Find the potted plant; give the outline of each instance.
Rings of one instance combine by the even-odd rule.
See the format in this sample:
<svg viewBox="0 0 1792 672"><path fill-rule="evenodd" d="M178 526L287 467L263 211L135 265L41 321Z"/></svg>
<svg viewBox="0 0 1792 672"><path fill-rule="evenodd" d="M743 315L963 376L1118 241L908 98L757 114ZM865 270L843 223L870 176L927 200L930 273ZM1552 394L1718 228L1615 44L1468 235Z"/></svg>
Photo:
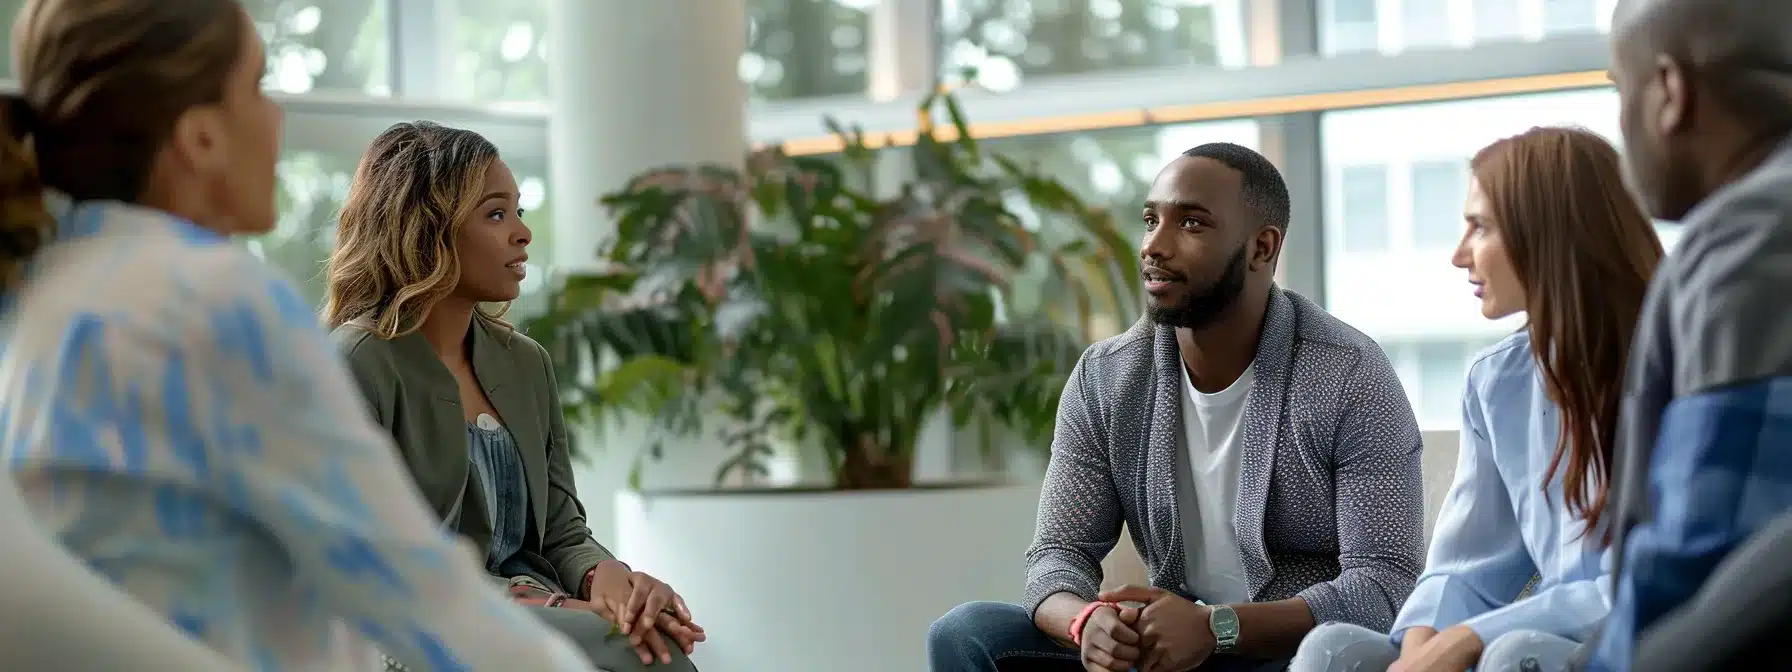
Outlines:
<svg viewBox="0 0 1792 672"><path fill-rule="evenodd" d="M1038 484L1011 489L915 484L912 469L922 426L947 409L954 423L1000 427L1031 448L1048 447L1063 384L1103 314L1124 325L1140 312L1136 254L1105 213L1087 206L1054 179L983 149L970 134L956 99L941 93L922 102L916 143L903 149L873 147L862 132L831 125L846 147L838 158L792 157L775 148L755 151L740 170L712 165L649 171L606 199L617 234L603 252L611 272L569 279L527 329L547 346L556 363L569 422L596 422L619 416L649 417L653 428L629 479L634 486L671 437L711 438L724 452L715 479L752 481L779 444L820 453L833 486L796 492L743 489L620 494L617 504L621 551L680 588L695 608L709 609L709 661L724 668L841 669L870 655L920 663L917 644L931 619L964 598L1016 596L1020 553L1031 536ZM770 631L789 631L762 618L763 602L794 584L826 585L816 599L876 599L888 621L854 635L850 616L819 614L809 627L848 629L784 643ZM891 194L874 193L879 152L908 151L914 175ZM942 129L932 119L943 108L951 123ZM905 554L931 554L885 567Z"/></svg>

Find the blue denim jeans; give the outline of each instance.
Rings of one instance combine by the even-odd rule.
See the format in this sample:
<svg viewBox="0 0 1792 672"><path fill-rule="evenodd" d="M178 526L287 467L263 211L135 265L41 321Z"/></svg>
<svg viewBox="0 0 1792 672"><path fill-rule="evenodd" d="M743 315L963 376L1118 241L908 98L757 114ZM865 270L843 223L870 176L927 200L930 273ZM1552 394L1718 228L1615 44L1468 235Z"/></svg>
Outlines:
<svg viewBox="0 0 1792 672"><path fill-rule="evenodd" d="M960 605L933 623L928 634L928 654L932 672L1083 672L1079 652L1061 644L1038 629L1022 607L1001 602L973 602ZM1284 670L1287 661L1260 661L1217 655L1199 668L1203 672L1266 672Z"/></svg>

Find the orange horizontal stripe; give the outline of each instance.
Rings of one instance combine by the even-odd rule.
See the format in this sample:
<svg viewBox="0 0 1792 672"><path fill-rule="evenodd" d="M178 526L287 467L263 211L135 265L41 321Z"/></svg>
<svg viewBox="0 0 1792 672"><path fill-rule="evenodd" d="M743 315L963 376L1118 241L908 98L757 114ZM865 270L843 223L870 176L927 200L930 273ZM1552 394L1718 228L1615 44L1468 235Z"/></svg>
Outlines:
<svg viewBox="0 0 1792 672"><path fill-rule="evenodd" d="M1605 71L1584 71L1567 73L1301 95L1041 117L999 122L971 123L968 130L978 139L1088 131L1162 124L1183 123L1343 109L1373 107L1592 88L1610 85ZM787 153L798 155L824 154L842 151L845 145L838 137L824 136L789 140L781 144ZM876 146L911 145L916 139L915 129L883 133L867 133L867 143ZM950 127L941 127L936 135L943 140L955 139L956 131Z"/></svg>

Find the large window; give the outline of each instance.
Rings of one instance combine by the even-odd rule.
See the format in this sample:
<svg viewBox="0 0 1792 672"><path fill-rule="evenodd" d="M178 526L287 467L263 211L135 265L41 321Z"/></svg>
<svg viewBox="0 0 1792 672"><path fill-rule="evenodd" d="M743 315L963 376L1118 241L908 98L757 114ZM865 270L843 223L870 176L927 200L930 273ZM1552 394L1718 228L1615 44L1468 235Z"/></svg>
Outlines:
<svg viewBox="0 0 1792 672"><path fill-rule="evenodd" d="M1465 160L1419 160L1412 163L1411 174L1412 182L1411 215L1413 248L1419 250L1448 250L1454 248L1462 232L1459 224L1464 197L1467 191L1468 169Z"/></svg>
<svg viewBox="0 0 1792 672"><path fill-rule="evenodd" d="M1450 428L1458 424L1457 407L1466 358L1522 325L1522 315L1491 322L1481 316L1463 271L1452 266L1449 257L1462 232L1461 211L1469 180L1467 162L1474 153L1492 141L1541 125L1580 125L1617 142L1617 97L1610 88L1580 91L1331 112L1321 117L1322 159L1325 165L1325 291L1329 311L1380 341L1398 368L1426 428ZM1658 229L1670 249L1676 233L1665 227Z"/></svg>
<svg viewBox="0 0 1792 672"><path fill-rule="evenodd" d="M519 2L492 2L488 0L449 0L453 6L450 39L452 58L448 63L455 83L449 95L481 101L542 101L548 98L548 45L545 39L548 29L549 0L531 0Z"/></svg>
<svg viewBox="0 0 1792 672"><path fill-rule="evenodd" d="M1342 250L1354 253L1379 253L1388 249L1390 236L1388 228L1388 172L1386 166L1375 164L1346 166L1340 171L1339 182L1340 216L1343 223Z"/></svg>
<svg viewBox="0 0 1792 672"><path fill-rule="evenodd" d="M364 0L247 0L242 3L249 12L267 46L267 72L263 83L269 89L289 93L320 91L391 95L391 83L387 3Z"/></svg>
<svg viewBox="0 0 1792 672"><path fill-rule="evenodd" d="M334 245L336 216L346 196L358 157L311 151L288 151L277 164L278 187L276 193L279 218L275 230L248 242L250 249L283 272L298 285L302 295L315 306L321 306L325 285L322 271Z"/></svg>
<svg viewBox="0 0 1792 672"><path fill-rule="evenodd" d="M739 63L740 75L754 98L778 99L863 93L869 83L870 11L881 0L747 0L746 50ZM455 85L449 96L484 101L543 101L548 99L548 67L552 45L546 42L550 1L492 2L485 0L438 0L453 3L452 64Z"/></svg>
<svg viewBox="0 0 1792 672"><path fill-rule="evenodd" d="M1595 0L1543 0L1543 25L1546 33L1559 34L1582 32L1591 32L1602 28L1600 18L1602 14ZM1602 15L1609 17L1609 10Z"/></svg>
<svg viewBox="0 0 1792 672"><path fill-rule="evenodd" d="M1245 0L940 0L940 25L944 68L949 71L967 67L976 68L979 84L995 90L1012 90L1028 77L1089 72L1142 66L1215 65L1239 68L1248 64L1243 9Z"/></svg>
<svg viewBox="0 0 1792 672"><path fill-rule="evenodd" d="M1450 8L1449 3L1431 0L1418 2L1402 2L1400 16L1404 47L1410 48L1436 46L1448 46L1452 38Z"/></svg>
<svg viewBox="0 0 1792 672"><path fill-rule="evenodd" d="M1427 429L1452 428L1460 424L1460 394L1464 386L1468 367L1475 355L1496 342L1500 337L1491 335L1485 337L1455 338L1384 343L1384 349L1395 367L1421 426Z"/></svg>
<svg viewBox="0 0 1792 672"><path fill-rule="evenodd" d="M754 97L776 99L862 93L866 91L869 79L870 11L880 0L748 0L748 25L747 48L740 65L740 75Z"/></svg>
<svg viewBox="0 0 1792 672"><path fill-rule="evenodd" d="M1547 37L1608 31L1616 0L1318 0L1321 13L1320 33L1322 50L1326 55L1378 51L1392 54L1414 48L1468 47L1478 43L1519 40L1536 41Z"/></svg>
<svg viewBox="0 0 1792 672"><path fill-rule="evenodd" d="M387 3L367 0L243 0L242 4L253 19L257 31L267 46L267 69L263 82L267 89L288 93L325 91L383 96L391 94L390 43L388 36ZM0 38L7 46L0 50L0 63L4 64L4 78L16 77L10 45L10 27L27 0L0 0L0 15L7 30Z"/></svg>
<svg viewBox="0 0 1792 672"><path fill-rule="evenodd" d="M1472 12L1472 34L1474 42L1484 42L1507 41L1521 39L1525 36L1525 21L1523 8L1516 2L1500 2L1482 1L1473 3Z"/></svg>

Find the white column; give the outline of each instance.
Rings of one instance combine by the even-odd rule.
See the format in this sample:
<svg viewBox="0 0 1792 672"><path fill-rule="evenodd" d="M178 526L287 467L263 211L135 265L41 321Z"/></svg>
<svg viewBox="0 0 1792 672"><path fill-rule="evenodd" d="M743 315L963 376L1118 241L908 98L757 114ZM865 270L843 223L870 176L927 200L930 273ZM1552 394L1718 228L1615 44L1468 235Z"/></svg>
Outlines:
<svg viewBox="0 0 1792 672"><path fill-rule="evenodd" d="M613 228L597 200L645 170L668 165L707 163L740 165L746 151L745 122L746 89L738 76L738 63L746 42L745 0L553 0L549 34L551 117L549 126L550 166L555 205L556 265L566 270L591 269L595 250Z"/></svg>
<svg viewBox="0 0 1792 672"><path fill-rule="evenodd" d="M931 89L936 79L937 52L939 48L936 2L890 1L877 3L871 10L870 63L867 88L871 100L882 102L897 100Z"/></svg>
<svg viewBox="0 0 1792 672"><path fill-rule="evenodd" d="M554 264L563 272L588 271L596 267L596 251L615 229L599 200L642 172L663 166L704 164L741 165L748 146L745 134L745 88L737 74L746 36L745 0L552 0L548 37L551 107L549 130L550 183L554 201ZM615 549L614 493L625 487L631 462L645 444L649 428L637 425L596 436L579 427L590 461L575 466L580 496L587 510L587 521L597 538ZM695 439L667 446L665 460L646 464L643 483L647 487L702 487L711 481L717 461L713 440Z"/></svg>

